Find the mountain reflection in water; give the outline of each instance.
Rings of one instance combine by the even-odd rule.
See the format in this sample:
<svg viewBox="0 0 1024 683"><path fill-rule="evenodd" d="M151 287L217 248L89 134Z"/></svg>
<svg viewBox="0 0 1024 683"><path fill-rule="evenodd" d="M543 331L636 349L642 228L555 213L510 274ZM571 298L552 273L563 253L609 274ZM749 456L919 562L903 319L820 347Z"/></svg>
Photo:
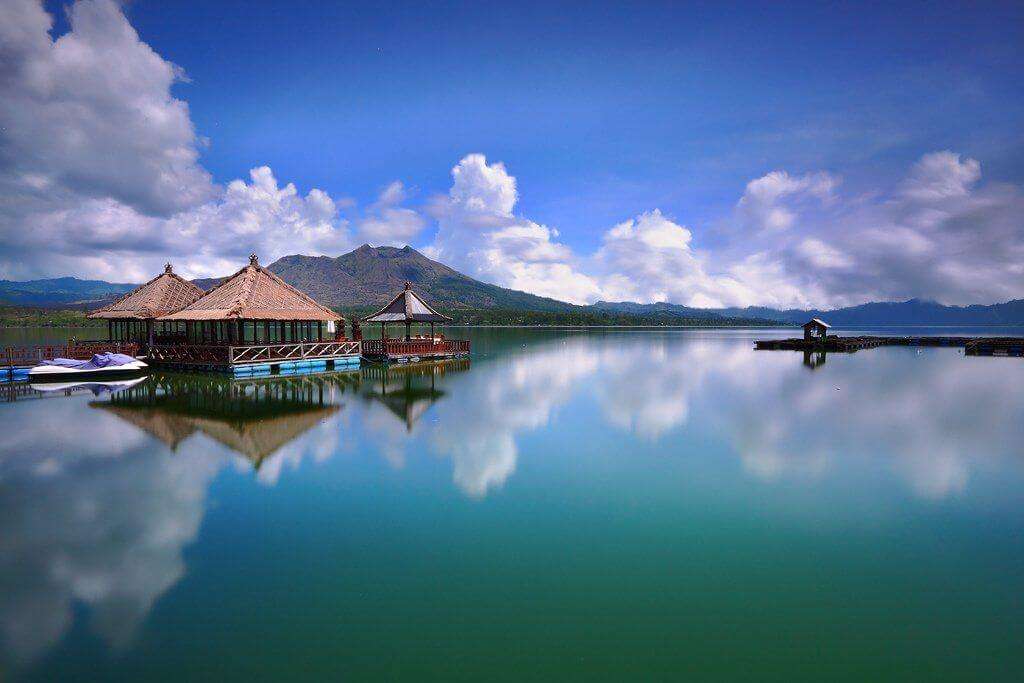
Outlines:
<svg viewBox="0 0 1024 683"><path fill-rule="evenodd" d="M796 508L754 511L780 488L789 497L801 489L806 514L827 527L829 518L898 514L899 505L961 499L976 507L1009 495L991 482L1020 480L1024 439L1024 364L1015 359L965 358L948 349L887 348L823 357L751 350L749 333L580 332L476 332L474 360L364 368L356 372L235 380L196 375L160 374L109 395L83 394L45 401L13 400L0 408L0 632L3 660L26 666L54 650L82 618L90 634L115 652L128 652L156 602L187 574L184 552L199 537L216 480L238 480L224 496L255 500L283 482L310 487L383 465L382 488L413 480L426 499L444 500L452 491L477 507L496 493L512 501L536 489L582 486L604 491L612 480L640 498L666 481L757 493L734 514L798 515ZM434 472L442 464L446 486L438 489Z"/></svg>

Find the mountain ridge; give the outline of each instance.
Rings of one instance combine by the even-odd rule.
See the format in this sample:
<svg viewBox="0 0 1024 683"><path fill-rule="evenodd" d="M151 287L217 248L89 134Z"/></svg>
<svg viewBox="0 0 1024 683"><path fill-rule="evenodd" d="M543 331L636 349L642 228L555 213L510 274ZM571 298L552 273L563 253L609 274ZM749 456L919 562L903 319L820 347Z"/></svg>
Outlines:
<svg viewBox="0 0 1024 683"><path fill-rule="evenodd" d="M429 257L410 247L375 247L365 244L350 252L335 257L294 254L282 257L266 267L282 279L329 306L340 310L361 311L384 305L408 281L434 305L451 313L475 311L501 311L508 319L540 321L569 315L575 320L611 320L613 324L632 324L641 319L658 324L683 324L688 321L719 321L732 324L772 321L782 324L800 324L811 317L820 317L837 326L874 325L996 325L1024 324L1024 298L988 305L951 306L919 299L896 302L872 302L836 309L777 309L756 306L703 309L665 302L649 303L599 301L589 305L577 305L479 281ZM100 306L137 285L64 277L25 281L0 280L0 301L6 305L85 308ZM207 290L224 278L201 278L193 282Z"/></svg>

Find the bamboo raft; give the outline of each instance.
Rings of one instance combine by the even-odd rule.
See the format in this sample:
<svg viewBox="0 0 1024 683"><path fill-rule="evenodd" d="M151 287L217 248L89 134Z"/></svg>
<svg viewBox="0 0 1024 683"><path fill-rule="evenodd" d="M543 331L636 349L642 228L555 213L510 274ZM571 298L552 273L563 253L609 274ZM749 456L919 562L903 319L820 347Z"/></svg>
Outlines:
<svg viewBox="0 0 1024 683"><path fill-rule="evenodd" d="M1024 357L1024 337L975 337L953 336L901 336L897 337L875 336L859 336L853 337L829 336L823 340L798 338L762 340L755 341L755 350L778 350L819 351L843 353L852 353L860 350L885 346L936 347L951 347L964 349L965 355L976 356L999 356Z"/></svg>

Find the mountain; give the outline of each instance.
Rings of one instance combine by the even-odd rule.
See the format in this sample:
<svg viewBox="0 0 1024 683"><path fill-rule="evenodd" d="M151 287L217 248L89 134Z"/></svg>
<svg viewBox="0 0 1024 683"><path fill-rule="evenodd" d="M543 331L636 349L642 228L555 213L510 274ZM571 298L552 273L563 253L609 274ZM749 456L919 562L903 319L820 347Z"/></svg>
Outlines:
<svg viewBox="0 0 1024 683"><path fill-rule="evenodd" d="M7 304L31 306L78 306L108 301L134 288L137 285L126 283L111 283L99 280L82 280L72 277L61 277L28 281L20 281L0 280L0 301Z"/></svg>
<svg viewBox="0 0 1024 683"><path fill-rule="evenodd" d="M409 246L403 248L363 246L339 257L285 256L267 267L287 282L331 307L346 309L383 306L409 282L434 305L443 309L508 309L550 312L567 312L576 308L571 304L481 282L460 273L445 265L430 259Z"/></svg>

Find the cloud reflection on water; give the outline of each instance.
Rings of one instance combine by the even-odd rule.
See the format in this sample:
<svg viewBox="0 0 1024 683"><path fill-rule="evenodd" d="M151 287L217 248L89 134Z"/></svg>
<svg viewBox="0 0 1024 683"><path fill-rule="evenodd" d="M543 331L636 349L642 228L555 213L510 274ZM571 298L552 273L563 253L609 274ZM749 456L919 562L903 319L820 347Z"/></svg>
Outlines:
<svg viewBox="0 0 1024 683"><path fill-rule="evenodd" d="M0 599L0 630L6 655L17 662L32 660L57 643L72 624L75 604L88 605L91 630L115 650L126 646L157 598L185 574L181 550L196 537L204 512L208 486L224 462L203 452L183 452L172 458L152 448L150 441L114 417L83 410L81 399L46 400L46 421L41 424L31 421L32 429L5 429L0 444ZM18 414L32 405L5 406L4 422L18 423Z"/></svg>
<svg viewBox="0 0 1024 683"><path fill-rule="evenodd" d="M849 356L829 356L823 366L809 373L798 353L751 351L749 339L714 333L591 333L540 336L525 349L516 347L449 374L427 373L429 384L391 391L368 378L326 384L330 408L284 420L273 414L258 428L197 421L152 423L120 413L89 409L82 399L47 399L44 411L26 402L2 407L4 425L29 424L31 429L0 429L0 628L5 658L28 662L55 646L72 625L77 605L87 605L91 630L114 649L127 645L157 599L184 577L183 549L196 540L207 505L208 490L218 473L232 466L270 487L308 462L323 463L344 450L367 451L372 445L397 469L425 449L450 464L453 484L466 496L479 500L506 485L523 457L544 458L547 452L522 446L527 436L584 429L557 442L588 445L556 455L585 462L602 431L635 437L631 447L676 459L688 458L694 443L718 443L744 476L771 486L786 482L819 486L857 471L892 480L925 502L969 493L974 474L1019 458L1024 434L1024 365L1015 359L966 359L949 350L876 349ZM240 455L236 449L254 445L252 430L271 425L280 442L272 451Z"/></svg>

